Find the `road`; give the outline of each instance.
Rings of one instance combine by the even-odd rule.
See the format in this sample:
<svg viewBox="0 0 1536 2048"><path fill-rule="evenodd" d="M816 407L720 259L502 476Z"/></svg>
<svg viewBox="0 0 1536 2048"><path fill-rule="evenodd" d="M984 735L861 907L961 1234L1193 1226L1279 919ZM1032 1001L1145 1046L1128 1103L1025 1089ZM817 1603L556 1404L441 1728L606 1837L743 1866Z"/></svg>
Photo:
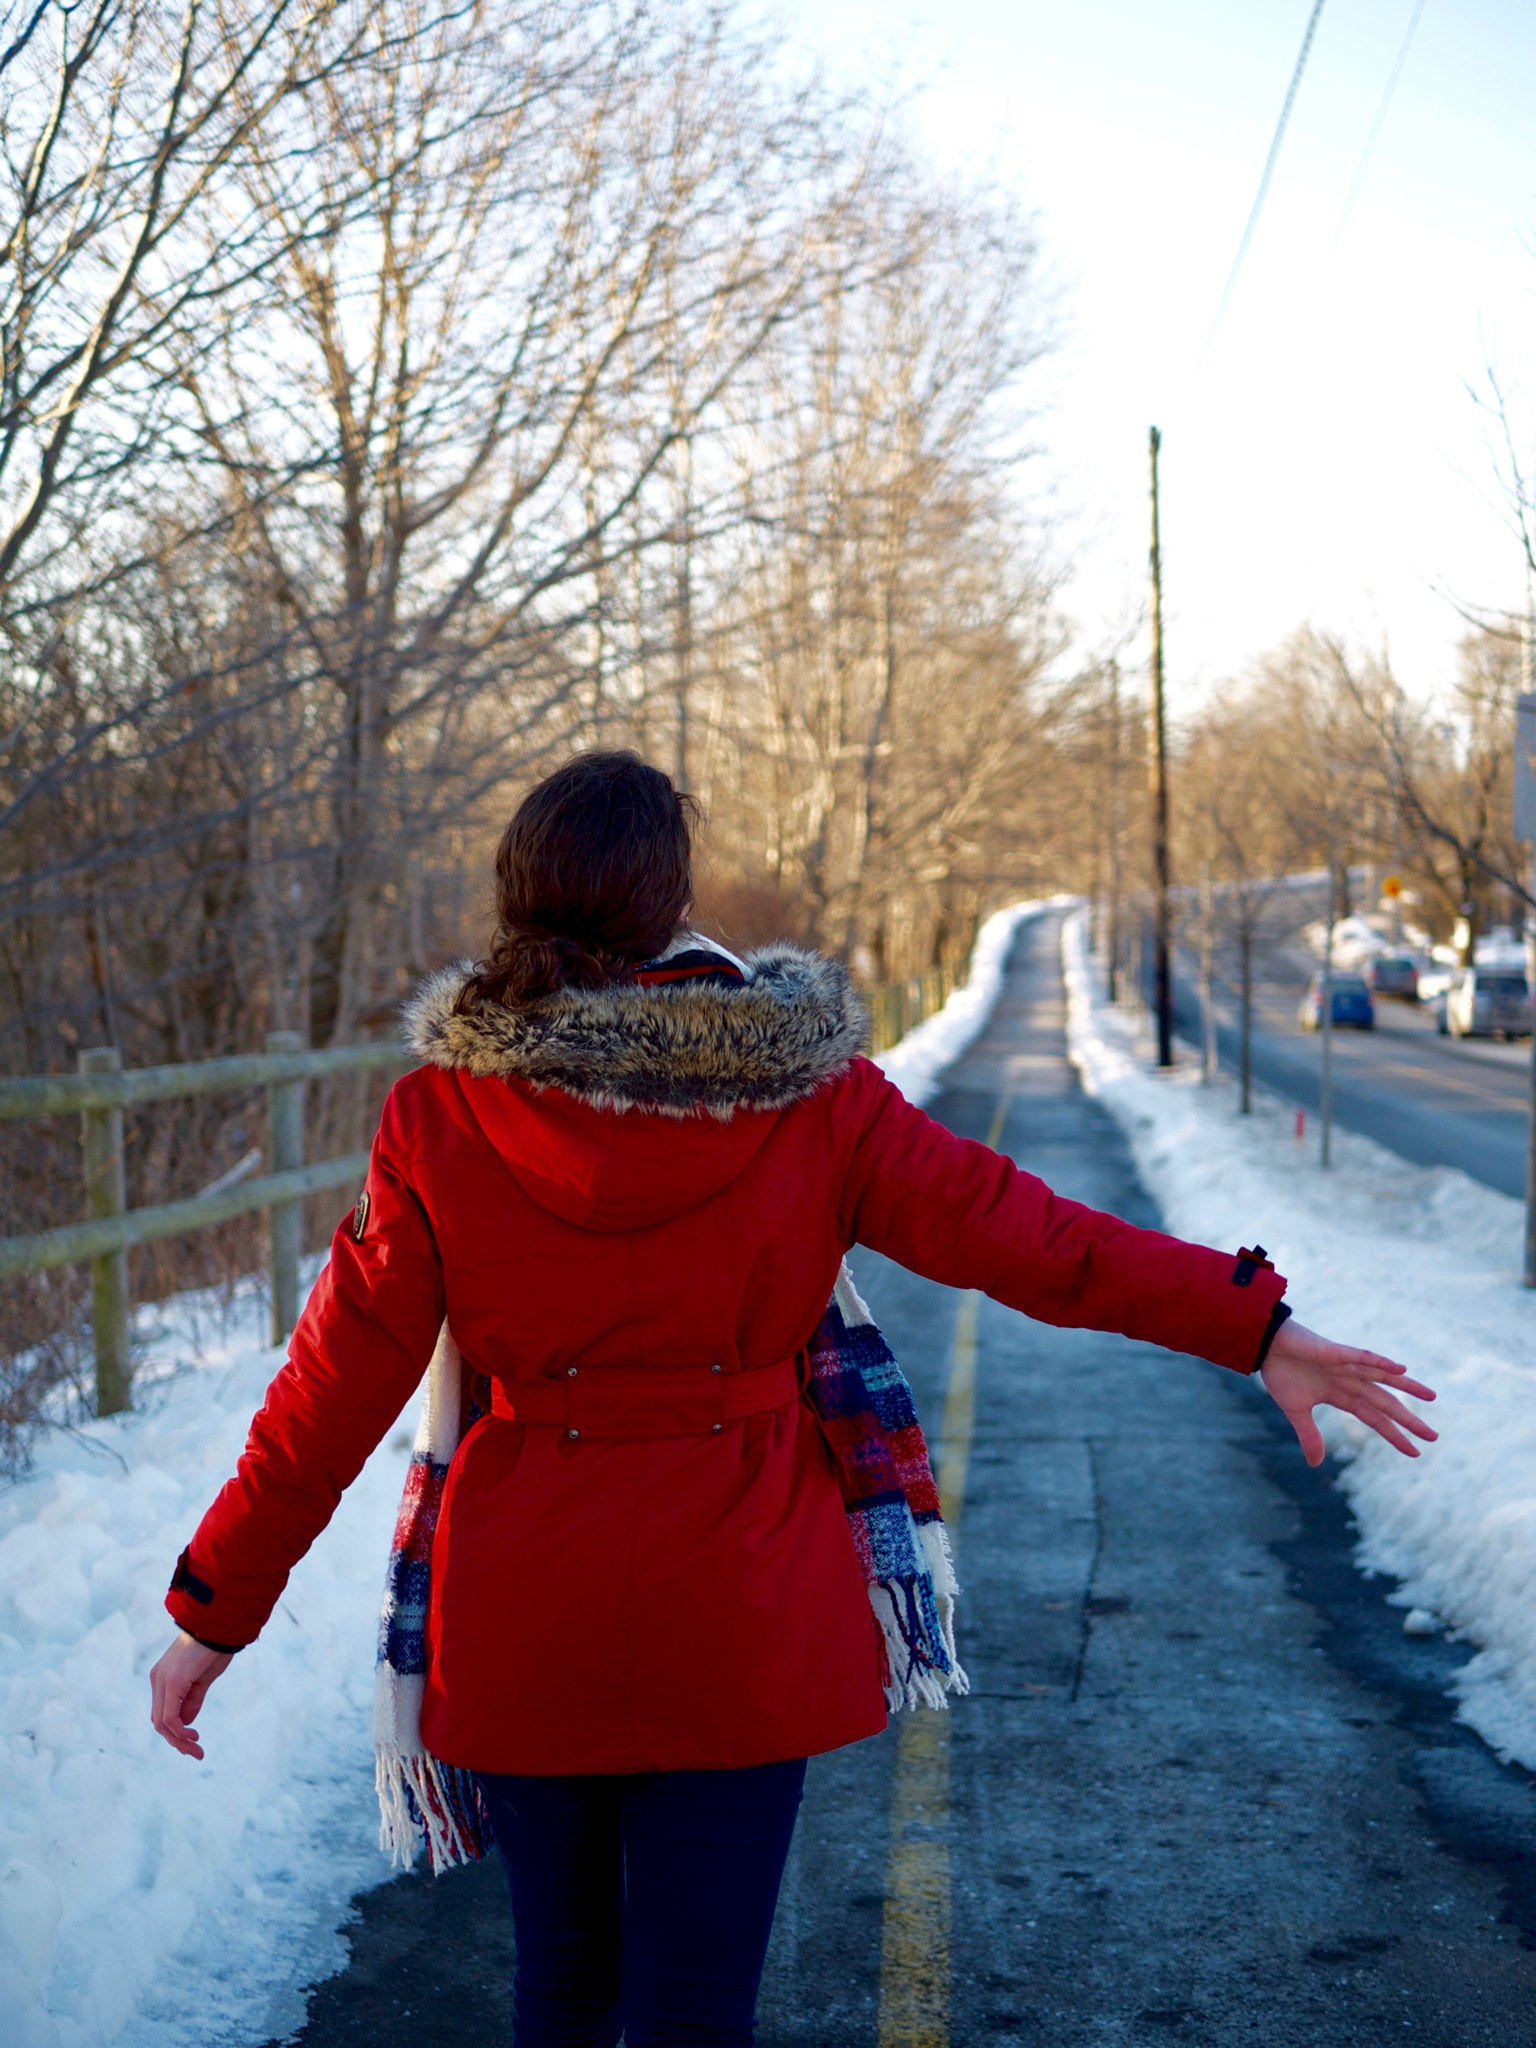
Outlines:
<svg viewBox="0 0 1536 2048"><path fill-rule="evenodd" d="M1295 2048L1407 2042L1438 2048L1536 2043L1536 1820L1527 1774L1503 1767L1451 1714L1445 1687L1464 1650L1402 1634L1401 1615L1350 1564L1350 1525L1329 1475L1308 1472L1261 1389L1211 1367L1095 1333L1054 1331L859 1254L859 1279L911 1376L952 1510L963 1586L962 1652L975 1689L946 1716L909 1716L878 1739L814 1761L765 1978L759 2048L968 2048L982 2043ZM350 1970L315 1993L304 2048L417 2048L505 2039L510 1935L493 1868L439 1881L407 1877L362 1898ZM1022 932L997 1012L933 1109L954 1130L987 1136L1067 1193L1154 1223L1114 1123L1082 1095L1066 1062L1054 919Z"/></svg>
<svg viewBox="0 0 1536 2048"><path fill-rule="evenodd" d="M1372 1138L1417 1164L1454 1166L1501 1192L1524 1199L1532 1055L1529 1041L1454 1040L1441 1036L1427 1009L1384 998L1375 1004L1376 1028L1372 1033L1340 1029L1334 1033L1334 1112L1338 1124ZM1321 1037L1301 1031L1296 1020L1300 996L1317 962L1295 947L1274 947L1256 965L1252 1072L1260 1084L1314 1112L1320 1107ZM1237 1073L1241 1059L1236 989L1222 983L1217 994L1218 1049L1222 1067ZM1192 961L1181 956L1176 977L1176 1019L1180 1035L1197 1044L1200 1036L1198 984Z"/></svg>

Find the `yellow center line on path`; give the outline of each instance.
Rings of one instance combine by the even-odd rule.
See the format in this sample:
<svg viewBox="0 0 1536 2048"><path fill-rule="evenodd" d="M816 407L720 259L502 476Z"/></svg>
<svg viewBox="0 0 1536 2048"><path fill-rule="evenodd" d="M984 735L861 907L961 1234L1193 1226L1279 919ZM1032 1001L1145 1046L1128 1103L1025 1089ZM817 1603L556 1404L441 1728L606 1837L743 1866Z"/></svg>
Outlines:
<svg viewBox="0 0 1536 2048"><path fill-rule="evenodd" d="M949 1713L920 1709L902 1715L891 1804L883 1916L878 2048L950 2048L951 1871L949 1841ZM957 1550L975 1416L977 1291L962 1294L956 1318L935 1469L943 1519ZM1006 1089L999 1100L986 1143L996 1149L1012 1097Z"/></svg>

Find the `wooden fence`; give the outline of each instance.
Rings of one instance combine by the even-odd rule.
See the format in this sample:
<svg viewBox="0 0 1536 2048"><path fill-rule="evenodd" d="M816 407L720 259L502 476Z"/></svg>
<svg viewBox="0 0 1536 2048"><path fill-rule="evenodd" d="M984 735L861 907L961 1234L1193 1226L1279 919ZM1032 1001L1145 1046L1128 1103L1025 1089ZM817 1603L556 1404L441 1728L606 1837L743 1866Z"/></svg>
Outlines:
<svg viewBox="0 0 1536 2048"><path fill-rule="evenodd" d="M872 1023L872 1049L878 1053L887 1050L909 1031L943 1006L960 980L945 966L934 966L919 975L881 985L870 991L867 998Z"/></svg>
<svg viewBox="0 0 1536 2048"><path fill-rule="evenodd" d="M303 1087L308 1079L371 1069L405 1069L412 1059L402 1046L384 1043L306 1052L297 1033L271 1033L265 1053L122 1072L114 1047L81 1051L76 1074L0 1078L0 1119L81 1112L85 1222L28 1236L0 1239L0 1279L88 1261L91 1269L92 1317L98 1413L115 1413L129 1406L131 1378L127 1252L132 1245L191 1233L259 1209L269 1213L272 1342L282 1344L297 1321L302 1197L320 1190L363 1182L368 1152L305 1164ZM141 1104L256 1087L266 1087L271 1172L187 1199L136 1210L126 1208L123 1111Z"/></svg>
<svg viewBox="0 0 1536 2048"><path fill-rule="evenodd" d="M27 1236L0 1239L0 1279L88 1262L91 1270L92 1320L98 1414L116 1413L130 1406L131 1374L128 1249L139 1243L185 1235L264 1208L269 1216L272 1343L283 1344L297 1320L303 1197L323 1189L362 1184L368 1152L305 1163L304 1084L310 1079L363 1070L405 1069L412 1059L402 1046L384 1043L306 1052L297 1033L271 1033L265 1053L125 1071L114 1047L81 1051L76 1074L0 1078L0 1120L81 1113L85 1222ZM124 1164L124 1110L143 1104L261 1086L267 1090L270 1172L178 1201L136 1210L127 1209ZM869 991L873 1050L884 1051L944 1004L957 981L946 968L936 966L923 973Z"/></svg>

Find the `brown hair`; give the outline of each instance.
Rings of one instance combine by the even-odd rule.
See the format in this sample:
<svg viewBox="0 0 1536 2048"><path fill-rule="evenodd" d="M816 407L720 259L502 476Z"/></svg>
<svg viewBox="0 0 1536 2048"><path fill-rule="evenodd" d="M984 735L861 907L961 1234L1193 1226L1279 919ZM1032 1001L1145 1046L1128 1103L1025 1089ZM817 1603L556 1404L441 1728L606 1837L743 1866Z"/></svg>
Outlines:
<svg viewBox="0 0 1536 2048"><path fill-rule="evenodd" d="M575 757L535 786L519 804L498 846L495 862L498 925L487 954L466 981L454 1005L462 1013L487 1002L524 1003L567 987L591 988L626 978L638 963L663 951L691 901L691 829L698 806L664 774L629 751L592 751Z"/></svg>

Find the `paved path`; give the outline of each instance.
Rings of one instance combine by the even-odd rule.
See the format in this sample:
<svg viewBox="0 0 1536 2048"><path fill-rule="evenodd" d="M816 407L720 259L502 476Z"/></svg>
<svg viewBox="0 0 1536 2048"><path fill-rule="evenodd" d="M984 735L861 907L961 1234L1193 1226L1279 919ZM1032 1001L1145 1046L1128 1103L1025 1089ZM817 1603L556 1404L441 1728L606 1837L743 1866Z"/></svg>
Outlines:
<svg viewBox="0 0 1536 2048"><path fill-rule="evenodd" d="M979 2048L988 2043L1300 2047L1406 2042L1424 2048L1536 2043L1536 1792L1450 1719L1443 1688L1460 1652L1401 1634L1401 1618L1353 1568L1341 1498L1290 1447L1259 1390L1217 1370L1098 1334L1054 1332L862 1256L860 1279L910 1373L932 1438L944 1435L948 1481L962 1477L963 1654L976 1690L948 1716L908 1717L880 1739L814 1762L764 1985L760 2048ZM492 1871L400 1881L364 1898L352 1970L316 1994L305 2048L504 2040L509 1937ZM997 1014L934 1108L953 1129L985 1137L1007 1092L1001 1143L1065 1192L1153 1223L1115 1126L1076 1089L1066 1062L1054 923L1023 932ZM966 1365L975 1370L974 1432L966 1431ZM1233 1217L1234 1241L1263 1222Z"/></svg>

